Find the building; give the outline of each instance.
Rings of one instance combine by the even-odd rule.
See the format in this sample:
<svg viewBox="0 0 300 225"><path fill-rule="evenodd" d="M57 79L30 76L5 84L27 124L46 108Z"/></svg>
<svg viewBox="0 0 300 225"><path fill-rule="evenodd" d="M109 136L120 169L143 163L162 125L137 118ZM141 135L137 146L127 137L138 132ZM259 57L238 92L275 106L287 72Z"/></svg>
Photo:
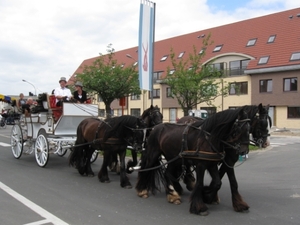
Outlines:
<svg viewBox="0 0 300 225"><path fill-rule="evenodd" d="M274 126L290 128L300 128L300 88L298 84L300 77L300 8L294 9L255 18L191 33L155 42L153 85L153 105L158 105L163 114L165 122L172 122L184 115L176 100L168 96L168 86L162 82L166 76L167 68L172 66L169 57L171 47L179 58L186 58L193 50L194 45L200 53L205 50L205 56L202 62L204 64L212 63L214 67L226 74L224 81L235 87L239 87L239 94L236 93L234 88L231 89L228 97L219 97L214 101L215 108L204 104L199 105L196 109L205 109L210 113L244 105L259 104L270 105L270 114ZM126 99L126 104L123 110L124 114L139 115L150 106L150 95L148 91L139 96L131 96ZM115 56L119 63L124 63L125 66L132 66L138 57L137 52L138 46L116 52ZM74 73L71 80L77 73L81 73L84 65L89 65L97 58L85 59ZM115 115L121 115L122 109L118 101L114 101L111 106ZM210 34L213 44L202 50L202 40ZM104 107L103 103L99 102L100 111Z"/></svg>

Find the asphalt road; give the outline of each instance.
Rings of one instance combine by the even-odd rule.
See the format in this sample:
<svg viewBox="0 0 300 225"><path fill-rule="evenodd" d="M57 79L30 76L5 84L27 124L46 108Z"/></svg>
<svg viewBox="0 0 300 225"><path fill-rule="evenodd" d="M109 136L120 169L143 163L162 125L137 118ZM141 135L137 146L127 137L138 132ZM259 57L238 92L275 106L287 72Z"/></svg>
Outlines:
<svg viewBox="0 0 300 225"><path fill-rule="evenodd" d="M25 225L54 224L61 225L65 224L82 225L119 225L124 224L129 225L168 225L201 224L205 225L228 224L282 225L287 224L300 224L300 177L299 173L300 169L300 138L280 137L271 137L271 143L278 143L266 150L251 152L248 159L236 169L236 175L238 180L240 192L246 202L250 205L249 213L236 213L231 206L231 196L227 177L223 178L223 184L219 194L222 202L218 205L209 205L209 215L205 217L189 214L189 192L185 191L182 197L183 203L179 205L173 205L167 202L163 191L155 196L151 196L147 199L138 198L134 189L122 189L119 184L119 176L114 173L110 173L111 183L107 184L100 183L97 178L83 177L79 175L75 169L68 166L67 156L62 157L51 155L46 168L41 168L36 164L34 155L24 155L18 160L13 158L10 147L4 145L10 143L9 132L9 126L4 130L0 130L0 225ZM100 156L93 165L93 169L96 175L100 168L102 160ZM136 182L137 173L129 175L133 186ZM209 182L209 176L205 180Z"/></svg>

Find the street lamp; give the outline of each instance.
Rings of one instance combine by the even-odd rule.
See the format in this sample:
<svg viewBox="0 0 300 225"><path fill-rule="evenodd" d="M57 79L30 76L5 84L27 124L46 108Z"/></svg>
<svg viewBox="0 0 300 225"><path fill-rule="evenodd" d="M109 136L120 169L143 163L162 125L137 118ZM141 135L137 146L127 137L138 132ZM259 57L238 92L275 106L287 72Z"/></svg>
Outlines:
<svg viewBox="0 0 300 225"><path fill-rule="evenodd" d="M37 96L36 93L36 88L32 83L27 81L23 79L22 80L22 81L28 83L34 87L35 91L35 96Z"/></svg>

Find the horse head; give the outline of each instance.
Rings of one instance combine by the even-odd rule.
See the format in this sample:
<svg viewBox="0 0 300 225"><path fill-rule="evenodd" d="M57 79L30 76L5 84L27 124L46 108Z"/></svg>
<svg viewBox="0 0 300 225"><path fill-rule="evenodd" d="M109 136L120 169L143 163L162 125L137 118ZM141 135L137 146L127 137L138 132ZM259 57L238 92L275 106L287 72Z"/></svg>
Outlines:
<svg viewBox="0 0 300 225"><path fill-rule="evenodd" d="M146 109L143 113L141 117L144 120L147 125L147 127L152 127L163 122L163 116L160 112L158 107L156 105L154 108L152 104L150 107L151 108Z"/></svg>
<svg viewBox="0 0 300 225"><path fill-rule="evenodd" d="M250 130L250 118L249 120L248 115L244 110L240 110L239 114L236 120L233 125L231 130L229 134L229 138L226 142L230 144L236 150L239 155L243 155L248 154L249 150L249 144L250 140L249 136Z"/></svg>
<svg viewBox="0 0 300 225"><path fill-rule="evenodd" d="M259 104L258 109L258 111L255 116L252 122L251 130L252 136L256 145L260 147L264 147L264 148L268 146L268 141L267 139L269 135L269 131L268 129L269 125L272 126L271 119L268 114L269 109L269 105L265 106L262 106L262 104Z"/></svg>

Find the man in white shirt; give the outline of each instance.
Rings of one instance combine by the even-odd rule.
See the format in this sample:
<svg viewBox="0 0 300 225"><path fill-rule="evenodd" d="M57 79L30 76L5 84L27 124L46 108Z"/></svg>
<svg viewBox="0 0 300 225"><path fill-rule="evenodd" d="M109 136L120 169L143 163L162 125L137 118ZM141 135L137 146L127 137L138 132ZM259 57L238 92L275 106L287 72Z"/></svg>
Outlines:
<svg viewBox="0 0 300 225"><path fill-rule="evenodd" d="M71 100L72 98L72 94L70 90L66 87L67 81L65 77L61 77L59 81L60 85L60 87L59 87L54 90L54 94L56 98L56 106L62 106L62 102L67 102Z"/></svg>

